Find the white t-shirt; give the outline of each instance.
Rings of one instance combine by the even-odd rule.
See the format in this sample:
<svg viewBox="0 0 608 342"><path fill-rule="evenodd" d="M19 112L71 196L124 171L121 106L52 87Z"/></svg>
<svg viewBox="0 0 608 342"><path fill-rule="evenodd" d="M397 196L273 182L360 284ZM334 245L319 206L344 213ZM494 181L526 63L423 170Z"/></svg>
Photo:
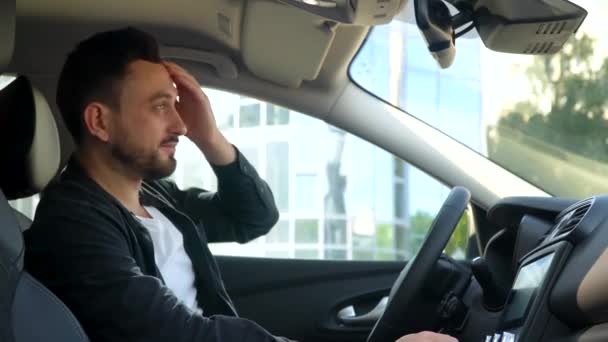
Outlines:
<svg viewBox="0 0 608 342"><path fill-rule="evenodd" d="M144 207L152 218L137 217L143 225L149 232L153 242L155 261L163 277L167 287L171 289L179 300L192 310L202 314L202 310L199 307L196 298L197 293L195 285L195 277L192 263L184 248L183 235L168 218L157 209L153 207Z"/></svg>

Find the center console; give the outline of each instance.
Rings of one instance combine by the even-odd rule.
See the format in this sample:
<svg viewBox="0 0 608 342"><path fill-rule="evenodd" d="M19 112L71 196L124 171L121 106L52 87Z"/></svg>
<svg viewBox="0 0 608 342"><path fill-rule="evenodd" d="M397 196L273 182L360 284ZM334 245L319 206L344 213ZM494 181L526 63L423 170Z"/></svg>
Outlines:
<svg viewBox="0 0 608 342"><path fill-rule="evenodd" d="M471 268L477 289L472 289L468 304L471 309L467 326L459 336L463 341L520 342L571 341L576 340L590 331L595 341L608 341L608 294L606 276L608 262L608 196L602 195L575 202L558 199L547 200L524 198L515 198L495 206L488 215L493 222L507 228L496 234L488 241L483 257L472 261ZM605 328L605 336L597 339L599 328Z"/></svg>
<svg viewBox="0 0 608 342"><path fill-rule="evenodd" d="M560 270L564 263L571 247L568 243L560 242L535 250L521 259L515 280L507 298L496 332L485 337L485 342L540 341L544 330L551 316L548 307L548 295L552 286L556 280Z"/></svg>

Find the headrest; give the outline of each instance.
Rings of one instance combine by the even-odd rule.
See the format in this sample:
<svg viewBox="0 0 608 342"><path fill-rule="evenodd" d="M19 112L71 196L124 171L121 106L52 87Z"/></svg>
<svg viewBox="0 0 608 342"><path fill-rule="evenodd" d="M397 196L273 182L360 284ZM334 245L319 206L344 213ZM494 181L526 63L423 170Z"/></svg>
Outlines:
<svg viewBox="0 0 608 342"><path fill-rule="evenodd" d="M58 128L48 103L40 92L32 86L28 79L21 76L0 91L0 166L0 188L9 200L31 196L41 191L58 172L60 163L60 144Z"/></svg>
<svg viewBox="0 0 608 342"><path fill-rule="evenodd" d="M2 42L0 45L0 72L10 63L13 54L15 38L16 16L16 0L9 0L7 1L0 1L0 42Z"/></svg>

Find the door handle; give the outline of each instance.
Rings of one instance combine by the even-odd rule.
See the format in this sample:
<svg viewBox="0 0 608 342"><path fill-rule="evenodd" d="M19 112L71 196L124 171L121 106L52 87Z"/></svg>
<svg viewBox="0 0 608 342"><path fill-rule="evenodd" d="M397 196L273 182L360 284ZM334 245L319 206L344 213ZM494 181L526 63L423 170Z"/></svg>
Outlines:
<svg viewBox="0 0 608 342"><path fill-rule="evenodd" d="M374 308L370 311L364 314L357 316L353 305L350 305L340 310L337 315L339 321L347 325L356 326L370 326L374 324L381 316L384 312L386 308L388 301L388 296L382 298Z"/></svg>

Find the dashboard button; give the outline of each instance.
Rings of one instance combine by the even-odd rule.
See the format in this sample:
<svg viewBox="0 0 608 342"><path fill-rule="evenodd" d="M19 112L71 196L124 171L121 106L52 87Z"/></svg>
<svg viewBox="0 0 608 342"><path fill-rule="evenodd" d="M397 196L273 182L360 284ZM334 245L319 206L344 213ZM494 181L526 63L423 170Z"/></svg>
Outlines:
<svg viewBox="0 0 608 342"><path fill-rule="evenodd" d="M515 342L515 335L511 333L507 332L504 332L503 334L503 338L501 342Z"/></svg>

